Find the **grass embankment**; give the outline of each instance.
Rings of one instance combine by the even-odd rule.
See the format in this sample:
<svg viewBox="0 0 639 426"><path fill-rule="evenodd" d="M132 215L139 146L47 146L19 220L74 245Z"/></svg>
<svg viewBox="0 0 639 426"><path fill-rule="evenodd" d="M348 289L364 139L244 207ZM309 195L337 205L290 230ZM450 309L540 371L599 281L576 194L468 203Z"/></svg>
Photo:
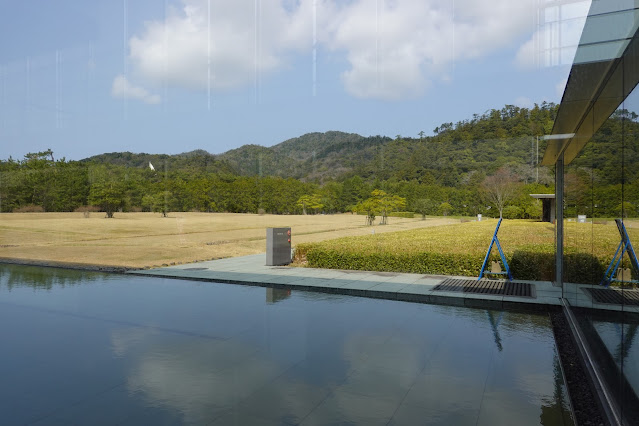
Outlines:
<svg viewBox="0 0 639 426"><path fill-rule="evenodd" d="M331 215L290 215L286 216L243 214L207 213L171 213L166 218L154 213L116 213L113 219L106 219L103 213L92 213L87 219L80 213L0 213L0 259L41 264L109 267L122 268L142 268L262 253L266 250L266 227L292 227L293 244L313 242L345 236L356 236L371 233L371 228L366 226L364 217L349 214ZM441 218L422 221L418 219L390 218L390 225L375 228L377 232L389 232L413 229L450 223L451 219Z"/></svg>
<svg viewBox="0 0 639 426"><path fill-rule="evenodd" d="M295 260L297 264L320 268L387 271L470 276L478 276L497 222L496 220L486 220L479 222L470 222L432 228L340 239L309 244L301 244L296 247ZM515 279L551 280L554 269L554 224L520 220L503 220L498 236ZM566 223L565 238L565 281L598 284L620 241L614 221L599 224ZM639 229L632 229L632 223L626 223L631 240L639 241ZM497 260L499 255L495 246L492 252L492 260Z"/></svg>

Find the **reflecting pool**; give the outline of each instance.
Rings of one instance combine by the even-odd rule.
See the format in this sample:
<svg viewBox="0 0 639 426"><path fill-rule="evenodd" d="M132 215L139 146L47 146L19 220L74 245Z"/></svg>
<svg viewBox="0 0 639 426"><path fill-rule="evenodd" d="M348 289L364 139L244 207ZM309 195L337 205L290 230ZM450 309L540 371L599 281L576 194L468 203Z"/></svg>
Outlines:
<svg viewBox="0 0 639 426"><path fill-rule="evenodd" d="M639 392L639 348L637 344L637 332L639 328L639 319L636 313L626 312L610 312L590 310L577 310L577 317L601 374L607 385L610 393L618 403L619 416L624 418L624 424L638 424L639 414L639 400L637 396Z"/></svg>
<svg viewBox="0 0 639 426"><path fill-rule="evenodd" d="M554 425L573 424L567 409L567 396L558 363L549 316L408 303L288 290L17 266L0 266L0 410L3 424L204 424L237 425L287 424L322 425L329 424Z"/></svg>

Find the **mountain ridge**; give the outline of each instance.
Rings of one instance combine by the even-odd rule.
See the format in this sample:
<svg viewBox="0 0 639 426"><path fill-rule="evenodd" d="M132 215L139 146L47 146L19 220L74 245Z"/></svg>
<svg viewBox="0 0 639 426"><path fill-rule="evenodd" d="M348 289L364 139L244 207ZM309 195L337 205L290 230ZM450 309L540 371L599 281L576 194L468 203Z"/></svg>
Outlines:
<svg viewBox="0 0 639 426"><path fill-rule="evenodd" d="M297 179L306 182L322 183L333 180L343 180L357 175L365 179L387 179L408 180L452 186L469 179L473 173L491 173L504 164L532 167L535 162L531 146L531 138L551 132L557 108L555 104L544 103L530 109L507 105L500 110L494 109L457 123L444 123L436 128L433 136L410 137L366 136L334 130L325 132L312 132L288 139L269 147L251 143L216 155L201 149L174 155L162 154L104 153L80 161L103 163L133 167L148 167L149 161L161 169L198 168L204 171L243 176L269 176Z"/></svg>

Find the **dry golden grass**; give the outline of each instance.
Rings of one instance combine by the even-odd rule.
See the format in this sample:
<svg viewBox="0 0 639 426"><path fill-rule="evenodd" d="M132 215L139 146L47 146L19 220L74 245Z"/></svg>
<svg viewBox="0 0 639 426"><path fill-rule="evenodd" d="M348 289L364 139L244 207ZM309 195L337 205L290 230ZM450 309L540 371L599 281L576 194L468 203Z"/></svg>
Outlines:
<svg viewBox="0 0 639 426"><path fill-rule="evenodd" d="M369 227L365 225L365 217L350 214L330 215L287 216L213 213L171 213L166 219L155 213L116 213L114 218L106 219L102 213L92 213L88 219L81 213L13 213L0 215L0 258L34 261L42 263L55 262L129 268L142 268L261 253L265 251L265 228L291 226L293 244L320 241L342 237L363 235L407 230L454 223L459 223L459 219L430 219L423 221L419 219L390 218L390 225Z"/></svg>

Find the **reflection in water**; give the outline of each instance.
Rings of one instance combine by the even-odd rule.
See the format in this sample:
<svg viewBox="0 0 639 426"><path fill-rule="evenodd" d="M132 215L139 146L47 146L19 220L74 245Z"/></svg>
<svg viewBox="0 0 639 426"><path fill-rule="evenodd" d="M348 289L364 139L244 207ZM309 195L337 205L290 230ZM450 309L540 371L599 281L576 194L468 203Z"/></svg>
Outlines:
<svg viewBox="0 0 639 426"><path fill-rule="evenodd" d="M18 265L0 265L0 290L4 288L10 291L16 287L30 287L34 289L40 289L49 290L56 286L74 285L94 281L100 277L104 277L104 274L88 271L63 269L55 268L31 267L26 267Z"/></svg>
<svg viewBox="0 0 639 426"><path fill-rule="evenodd" d="M501 339L498 328L500 322L501 322L503 315L503 311L500 312L497 320L495 320L494 315L494 311L486 311L493 333L495 343L499 351L503 350Z"/></svg>
<svg viewBox="0 0 639 426"><path fill-rule="evenodd" d="M598 313L592 313L592 318L583 318L581 322L582 327L585 331L595 355L597 361L613 393L623 407L622 415L627 418L630 423L639 419L639 346L635 344L638 323L630 318L625 322L618 315L610 319L610 314Z"/></svg>
<svg viewBox="0 0 639 426"><path fill-rule="evenodd" d="M637 331L638 324L634 323L627 326L627 331L624 332L623 325L615 324L620 333L621 338L616 350L614 351L613 355L618 363L623 363L628 357L631 351L632 347Z"/></svg>
<svg viewBox="0 0 639 426"><path fill-rule="evenodd" d="M291 294L291 289L284 289L272 288L266 287L266 302L271 304L276 303L282 300L289 298Z"/></svg>
<svg viewBox="0 0 639 426"><path fill-rule="evenodd" d="M40 419L53 423L157 424L162 423L213 424L333 424L337 423L448 424L564 424L564 395L548 316L417 304L334 295L317 298L312 293L267 291L267 301L261 288L218 284L95 274L95 280L109 285L53 286L49 292L16 291L0 293L0 337L4 345L0 355L0 408L5 424L25 424Z"/></svg>
<svg viewBox="0 0 639 426"><path fill-rule="evenodd" d="M633 344L637 334L638 323L626 323L607 321L593 321L593 325L616 363L620 366L626 361L634 349Z"/></svg>
<svg viewBox="0 0 639 426"><path fill-rule="evenodd" d="M568 400L566 386L564 382L558 355L555 355L553 361L554 389L553 397L545 401L541 408L540 421L542 425L552 425L573 424L572 419L570 417L570 404Z"/></svg>
<svg viewBox="0 0 639 426"><path fill-rule="evenodd" d="M198 339L166 338L159 339L155 336L147 336L147 338L136 342L128 347L129 355L134 363L126 382L129 393L143 395L146 403L152 406L170 407L182 414L185 423L204 424L210 417L210 413L230 409L251 393L263 386L282 372L283 367L262 354L257 354L255 348L236 341L221 343L215 341Z"/></svg>

